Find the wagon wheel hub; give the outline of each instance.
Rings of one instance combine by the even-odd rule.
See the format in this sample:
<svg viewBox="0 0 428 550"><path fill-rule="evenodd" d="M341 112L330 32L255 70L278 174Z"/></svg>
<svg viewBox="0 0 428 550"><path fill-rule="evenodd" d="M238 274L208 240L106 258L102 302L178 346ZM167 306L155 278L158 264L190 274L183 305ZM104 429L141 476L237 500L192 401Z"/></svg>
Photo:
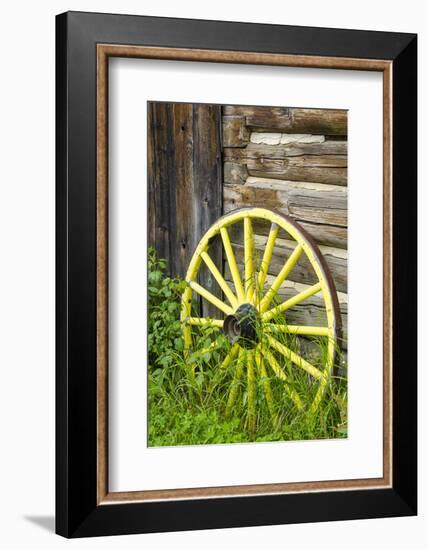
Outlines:
<svg viewBox="0 0 428 550"><path fill-rule="evenodd" d="M260 321L260 316L258 311L252 304L244 303L232 314L226 316L223 326L224 333L232 345L236 343L247 349L255 348L259 340L258 333L258 328Z"/></svg>

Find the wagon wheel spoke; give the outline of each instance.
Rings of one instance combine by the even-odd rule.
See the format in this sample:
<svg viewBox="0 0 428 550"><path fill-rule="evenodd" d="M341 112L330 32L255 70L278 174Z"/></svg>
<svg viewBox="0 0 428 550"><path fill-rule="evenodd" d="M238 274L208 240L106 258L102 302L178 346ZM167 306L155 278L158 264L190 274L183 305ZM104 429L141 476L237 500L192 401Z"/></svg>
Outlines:
<svg viewBox="0 0 428 550"><path fill-rule="evenodd" d="M326 375L320 382L318 390L312 403L310 409L311 412L313 412L317 409L320 402L323 396L325 388L328 382L329 376L333 369L334 363L334 353L335 343L334 338L330 338L328 346L328 353L326 369L325 371Z"/></svg>
<svg viewBox="0 0 428 550"><path fill-rule="evenodd" d="M270 321L274 317L279 314L284 312L294 306L300 303L319 292L322 289L320 281L312 286L279 305L268 311L265 311L262 315L262 320L265 322Z"/></svg>
<svg viewBox="0 0 428 550"><path fill-rule="evenodd" d="M331 331L329 327L311 326L304 326L277 324L266 324L264 329L268 332L276 332L292 334L306 336L331 336Z"/></svg>
<svg viewBox="0 0 428 550"><path fill-rule="evenodd" d="M245 288L245 298L247 302L251 302L254 294L254 279L253 281L254 273L254 241L252 223L250 217L244 217L244 256Z"/></svg>
<svg viewBox="0 0 428 550"><path fill-rule="evenodd" d="M238 301L242 303L245 299L245 295L244 290L240 276L235 257L231 244L229 235L226 227L222 227L220 230L224 248L231 273L236 292L238 297Z"/></svg>
<svg viewBox="0 0 428 550"><path fill-rule="evenodd" d="M220 272L207 252L202 252L201 256L210 271L222 290L234 309L238 306L238 302L236 297Z"/></svg>
<svg viewBox="0 0 428 550"><path fill-rule="evenodd" d="M201 349L203 350L198 350L198 353L202 355L203 354L210 353L218 347L219 343L219 338L216 338L210 345L205 348Z"/></svg>
<svg viewBox="0 0 428 550"><path fill-rule="evenodd" d="M276 424L276 419L275 410L272 391L265 367L264 360L261 354L259 347L257 347L255 353L255 360L258 370L262 385L263 390L271 417L274 424Z"/></svg>
<svg viewBox="0 0 428 550"><path fill-rule="evenodd" d="M295 390L288 384L287 376L281 368L274 356L270 351L265 348L260 347L260 351L266 359L267 363L270 367L276 376L281 380L285 382L285 386L288 393L295 404L299 410L303 410L303 405L301 400L299 396Z"/></svg>
<svg viewBox="0 0 428 550"><path fill-rule="evenodd" d="M223 361L220 366L220 369L226 369L230 364L236 357L238 353L240 348L238 344L234 344L227 355Z"/></svg>
<svg viewBox="0 0 428 550"><path fill-rule="evenodd" d="M310 413L316 411L323 396L326 385L328 380L325 376L320 382L320 384L314 399L309 409Z"/></svg>
<svg viewBox="0 0 428 550"><path fill-rule="evenodd" d="M247 389L248 419L248 426L250 431L254 432L256 428L256 384L254 362L254 351L247 351L246 363L247 369L247 383L248 387Z"/></svg>
<svg viewBox="0 0 428 550"><path fill-rule="evenodd" d="M260 311L265 312L268 308L273 298L274 298L282 284L287 277L294 266L300 257L303 251L302 245L298 244L292 253L287 260L280 272L277 276L273 282L271 286L262 300L260 306Z"/></svg>
<svg viewBox="0 0 428 550"><path fill-rule="evenodd" d="M220 310L227 315L232 313L233 309L231 307L224 303L218 298L195 281L191 281L188 283L192 290L193 290L212 304Z"/></svg>
<svg viewBox="0 0 428 550"><path fill-rule="evenodd" d="M190 317L191 313L192 291L190 287L187 287L184 292L182 298L182 303L181 320L183 323L183 333L185 356L191 347L192 343L192 339L191 330L190 326L186 325L185 320L186 318Z"/></svg>
<svg viewBox="0 0 428 550"><path fill-rule="evenodd" d="M231 384L231 388L228 399L225 413L226 417L229 417L236 400L238 394L240 381L241 379L244 367L244 364L246 353L244 349L240 347L239 354L237 364L235 368L234 376Z"/></svg>
<svg viewBox="0 0 428 550"><path fill-rule="evenodd" d="M295 364L310 374L310 375L319 380L325 378L325 375L318 369L304 359L299 355L291 350L286 346L271 336L267 335L267 339L272 348L273 348Z"/></svg>
<svg viewBox="0 0 428 550"><path fill-rule="evenodd" d="M262 260L261 262L260 269L257 281L258 292L261 293L267 276L277 236L279 231L279 227L276 223L272 223Z"/></svg>
<svg viewBox="0 0 428 550"><path fill-rule="evenodd" d="M189 325L194 326L213 326L221 328L223 327L224 321L210 318L202 317L188 317L183 321Z"/></svg>

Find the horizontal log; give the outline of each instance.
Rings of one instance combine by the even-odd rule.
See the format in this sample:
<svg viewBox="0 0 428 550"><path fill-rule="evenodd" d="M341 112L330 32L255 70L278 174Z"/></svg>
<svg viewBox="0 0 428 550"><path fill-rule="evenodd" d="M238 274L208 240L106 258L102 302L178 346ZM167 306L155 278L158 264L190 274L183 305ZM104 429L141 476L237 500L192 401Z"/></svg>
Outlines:
<svg viewBox="0 0 428 550"><path fill-rule="evenodd" d="M245 185L224 185L223 194L223 206L225 212L238 208L257 206L268 208L283 214L290 215L296 220L322 224L334 225L343 227L347 226L347 191L346 187L298 182L265 180L252 178L248 178Z"/></svg>
<svg viewBox="0 0 428 550"><path fill-rule="evenodd" d="M307 231L318 244L343 249L347 249L348 244L347 228L345 227L326 225L315 223L309 223L299 220L300 226Z"/></svg>
<svg viewBox="0 0 428 550"><path fill-rule="evenodd" d="M334 166L347 167L347 141L326 141L322 143L293 143L281 145L268 145L261 143L250 143L247 147L240 149L225 148L224 153L225 159L236 160L240 160L252 158L284 159L288 157L296 157L312 155L318 158L312 159L312 163L316 163L319 156L330 156L337 157L337 162ZM329 162L333 161L330 157Z"/></svg>
<svg viewBox="0 0 428 550"><path fill-rule="evenodd" d="M247 126L251 126L251 121L257 120L262 122L262 127L276 129L279 127L287 127L290 122L290 109L285 107L241 106L232 106L228 105L223 107L223 115L241 116L245 117Z"/></svg>
<svg viewBox="0 0 428 550"><path fill-rule="evenodd" d="M309 134L300 134L280 133L258 132L252 132L249 140L253 143L272 145L286 144L293 143L323 143L325 140L325 136Z"/></svg>
<svg viewBox="0 0 428 550"><path fill-rule="evenodd" d="M223 105L223 115L238 116L260 116L264 115L272 117L282 117L287 120L290 118L290 107L264 106L235 105Z"/></svg>
<svg viewBox="0 0 428 550"><path fill-rule="evenodd" d="M342 249L347 249L347 228L336 226L332 226L319 224L315 224L299 221L298 224L310 234L317 244ZM254 220L254 228L257 233L261 235L268 235L271 227L266 222ZM224 212L225 214L238 208L233 198L232 201L224 203ZM263 207L268 207L267 205L263 205Z"/></svg>
<svg viewBox="0 0 428 550"><path fill-rule="evenodd" d="M347 291L347 252L342 250L329 247L321 246L320 250L326 262L331 273L337 290L346 293ZM296 246L296 242L284 239L277 238L274 250L268 270L268 274L275 276L279 273L288 258ZM307 256L303 253L290 273L287 279L291 281L312 285L318 282L318 278ZM244 254L243 237L240 225L235 224L236 230L230 232L233 245L236 252L237 262L243 263ZM254 234L255 247L256 265L260 265L268 236L263 236Z"/></svg>
<svg viewBox="0 0 428 550"><path fill-rule="evenodd" d="M242 147L249 143L250 137L250 131L247 129L245 117L241 116L222 116L222 139L224 147Z"/></svg>
<svg viewBox="0 0 428 550"><path fill-rule="evenodd" d="M347 185L347 156L338 154L306 154L303 147L297 148L293 146L270 146L253 144L241 149L224 148L224 161L244 164L250 176L265 178L298 181L314 182L345 186ZM340 144L339 149L343 149L343 142L328 142L334 144L328 149L333 150ZM319 144L308 144L314 151L322 145Z"/></svg>
<svg viewBox="0 0 428 550"><path fill-rule="evenodd" d="M347 110L323 109L290 109L292 121L288 130L293 132L306 133L330 135L347 135Z"/></svg>
<svg viewBox="0 0 428 550"><path fill-rule="evenodd" d="M226 115L235 115L245 116L247 125L254 129L273 130L280 130L281 132L329 135L347 135L347 110L325 109L311 109L271 107L229 106L225 106L222 112Z"/></svg>
<svg viewBox="0 0 428 550"><path fill-rule="evenodd" d="M314 162L312 159L321 157L298 157L295 159L248 159L246 162L248 173L252 176L263 178L270 178L294 181L303 181L314 182L345 186L347 185L347 168L332 166L332 161L318 162Z"/></svg>

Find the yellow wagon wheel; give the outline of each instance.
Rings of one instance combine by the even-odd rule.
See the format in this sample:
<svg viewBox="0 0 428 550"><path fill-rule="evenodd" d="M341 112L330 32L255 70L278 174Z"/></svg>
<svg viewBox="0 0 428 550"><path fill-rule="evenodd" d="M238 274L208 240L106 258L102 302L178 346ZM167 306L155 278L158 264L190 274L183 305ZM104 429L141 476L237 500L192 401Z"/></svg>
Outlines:
<svg viewBox="0 0 428 550"><path fill-rule="evenodd" d="M296 407L314 411L318 406L333 369L336 349L340 336L341 326L338 299L333 280L321 252L306 231L290 218L262 208L245 208L231 212L217 220L201 239L190 262L186 277L187 286L182 296L181 317L186 351L192 349L192 332L196 327L203 332L204 327L215 326L223 330L231 344L220 366L224 368L235 365L234 378L229 391L226 413L230 413L237 397L239 383L246 373L248 414L248 427L254 431L256 418L255 380L259 377L270 412L274 415L273 397L269 382L269 374L283 381L285 388ZM314 365L284 343L279 334L309 337L326 338L326 356L323 369ZM289 311L314 295L321 295L326 321L322 326L286 324L285 317ZM287 299L280 299L279 291L297 262L303 255L307 257L314 271L317 282ZM314 399L309 403L289 385L286 363L307 372L318 385ZM294 249L287 257L284 264L271 284L267 284L269 268L280 229L294 242ZM271 224L261 262L257 266L253 228L254 224L266 223ZM194 293L218 309L218 318L213 319L192 314L192 299ZM226 280L221 266L216 266L210 254L210 247L216 238L221 241L231 281ZM221 289L224 300L217 297L198 282L198 276L202 266L209 271ZM230 237L230 231L243 228L243 236L243 266L241 275Z"/></svg>

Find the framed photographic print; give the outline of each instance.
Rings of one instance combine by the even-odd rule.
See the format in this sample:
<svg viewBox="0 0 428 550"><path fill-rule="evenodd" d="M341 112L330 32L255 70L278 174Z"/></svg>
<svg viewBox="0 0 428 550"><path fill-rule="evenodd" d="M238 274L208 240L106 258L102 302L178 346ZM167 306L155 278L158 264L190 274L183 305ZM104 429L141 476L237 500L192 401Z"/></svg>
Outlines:
<svg viewBox="0 0 428 550"><path fill-rule="evenodd" d="M415 515L417 510L416 435L416 35L407 34L68 12L57 17L57 533L70 537Z"/></svg>

